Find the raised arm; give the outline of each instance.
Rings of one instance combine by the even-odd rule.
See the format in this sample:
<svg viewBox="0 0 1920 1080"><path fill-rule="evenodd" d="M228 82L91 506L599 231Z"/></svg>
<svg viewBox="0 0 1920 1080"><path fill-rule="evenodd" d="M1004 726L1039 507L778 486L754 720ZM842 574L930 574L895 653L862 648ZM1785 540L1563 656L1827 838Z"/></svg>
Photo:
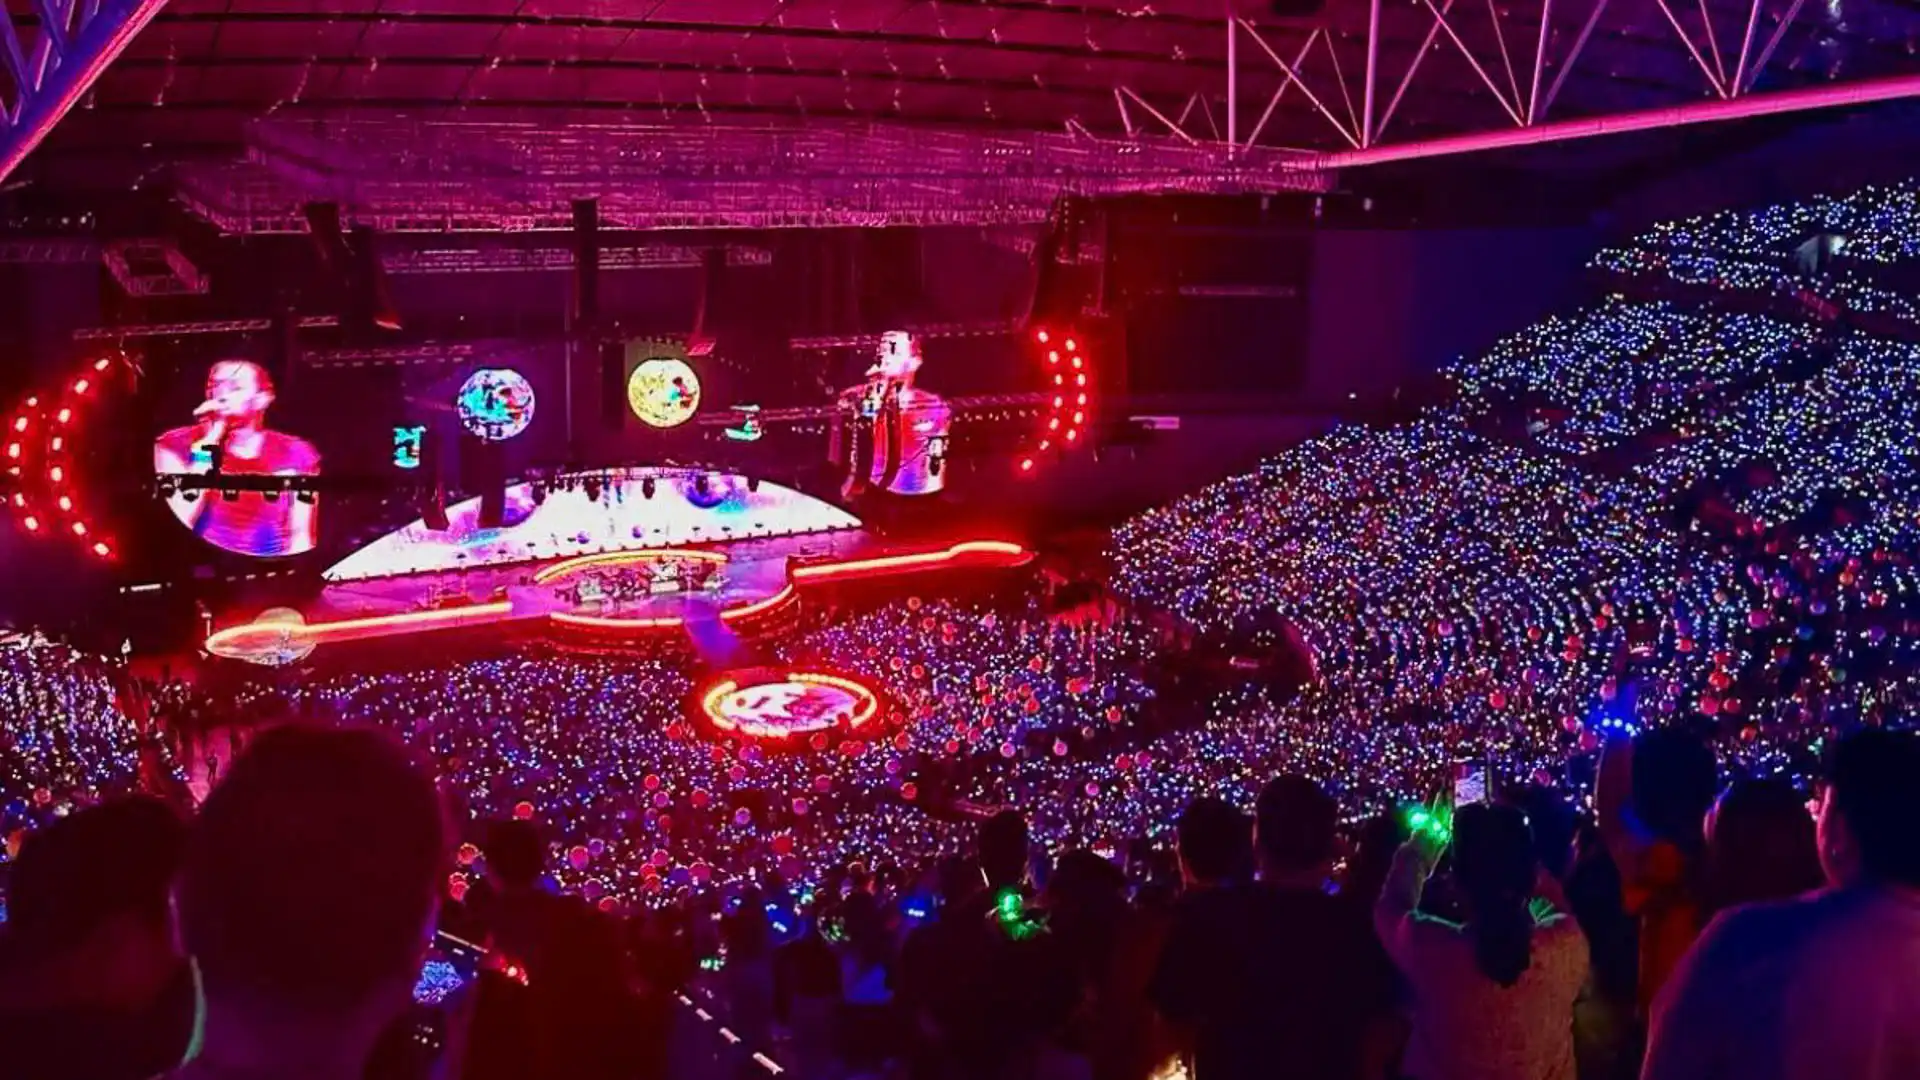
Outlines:
<svg viewBox="0 0 1920 1080"><path fill-rule="evenodd" d="M1418 832L1396 851L1389 871L1373 910L1375 932L1387 952L1404 966L1402 955L1405 946L1403 928L1417 909L1425 887L1443 849L1423 832Z"/></svg>
<svg viewBox="0 0 1920 1080"><path fill-rule="evenodd" d="M1648 844L1644 832L1635 820L1631 810L1633 744L1631 738L1609 737L1602 750L1595 785L1595 809L1598 828L1603 842L1624 878L1634 877Z"/></svg>

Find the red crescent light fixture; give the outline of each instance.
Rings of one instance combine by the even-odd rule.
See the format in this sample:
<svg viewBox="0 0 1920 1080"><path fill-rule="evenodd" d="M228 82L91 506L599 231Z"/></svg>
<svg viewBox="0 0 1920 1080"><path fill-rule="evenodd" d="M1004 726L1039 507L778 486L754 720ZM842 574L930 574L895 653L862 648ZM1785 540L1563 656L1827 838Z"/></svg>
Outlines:
<svg viewBox="0 0 1920 1080"><path fill-rule="evenodd" d="M0 466L13 489L6 500L22 530L32 536L67 536L95 558L111 559L118 548L97 521L86 516L87 500L80 484L82 469L75 442L84 436L86 416L110 390L114 358L97 356L53 391L28 396L7 420L0 447Z"/></svg>
<svg viewBox="0 0 1920 1080"><path fill-rule="evenodd" d="M1093 413L1093 365L1082 335L1078 331L1042 329L1035 330L1033 340L1041 366L1042 422L1033 446L1018 457L1017 468L1022 475L1032 475L1048 454L1069 451L1087 443L1087 420Z"/></svg>

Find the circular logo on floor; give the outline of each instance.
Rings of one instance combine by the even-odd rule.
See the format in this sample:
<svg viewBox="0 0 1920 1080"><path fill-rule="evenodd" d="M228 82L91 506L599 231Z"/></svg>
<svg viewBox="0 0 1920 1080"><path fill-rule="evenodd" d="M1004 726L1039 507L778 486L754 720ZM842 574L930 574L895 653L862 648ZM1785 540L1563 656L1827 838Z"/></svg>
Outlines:
<svg viewBox="0 0 1920 1080"><path fill-rule="evenodd" d="M735 673L719 680L702 694L699 707L704 719L715 731L756 740L775 741L805 739L816 734L850 736L857 734L879 716L880 700L874 690L859 681L830 673L801 671L762 671Z"/></svg>

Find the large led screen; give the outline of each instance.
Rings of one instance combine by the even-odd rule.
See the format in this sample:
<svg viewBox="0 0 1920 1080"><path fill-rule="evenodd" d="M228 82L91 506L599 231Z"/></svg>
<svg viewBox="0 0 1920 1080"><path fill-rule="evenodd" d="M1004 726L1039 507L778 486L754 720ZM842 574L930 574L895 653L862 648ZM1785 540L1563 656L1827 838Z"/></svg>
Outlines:
<svg viewBox="0 0 1920 1080"><path fill-rule="evenodd" d="M563 390L557 348L506 341L474 343L439 358L367 359L317 349L288 365L266 359L273 350L254 341L189 340L151 354L140 414L155 473L165 475L325 477L317 492L159 487L171 515L208 546L243 557L283 558L359 544L396 504L418 505L406 489L443 482L449 491L461 491L472 471L468 457L484 447L509 478L565 453Z"/></svg>
<svg viewBox="0 0 1920 1080"><path fill-rule="evenodd" d="M264 367L250 360L231 358L216 361L206 370L203 399L154 440L153 466L158 474L316 476L321 472L323 458L312 441L274 426L275 383ZM175 517L206 542L235 553L263 557L295 555L312 550L317 544L318 498L254 491L219 492L190 489L171 494L166 501Z"/></svg>

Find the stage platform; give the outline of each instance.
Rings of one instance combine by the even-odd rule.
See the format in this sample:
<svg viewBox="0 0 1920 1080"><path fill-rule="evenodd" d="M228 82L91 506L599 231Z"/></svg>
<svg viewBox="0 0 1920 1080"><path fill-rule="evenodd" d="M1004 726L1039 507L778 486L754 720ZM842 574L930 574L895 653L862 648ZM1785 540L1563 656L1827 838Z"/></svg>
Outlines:
<svg viewBox="0 0 1920 1080"><path fill-rule="evenodd" d="M704 545L603 552L543 562L408 575L330 584L305 613L280 608L215 631L204 646L213 655L267 664L292 663L324 645L494 624L529 624L559 636L579 636L601 641L681 632L705 622L749 635L799 601L805 591L844 583L966 569L1002 569L1024 565L1033 554L1019 544L1000 540L973 540L909 547L887 544L863 529L852 530ZM617 599L597 594L604 588L624 593Z"/></svg>

